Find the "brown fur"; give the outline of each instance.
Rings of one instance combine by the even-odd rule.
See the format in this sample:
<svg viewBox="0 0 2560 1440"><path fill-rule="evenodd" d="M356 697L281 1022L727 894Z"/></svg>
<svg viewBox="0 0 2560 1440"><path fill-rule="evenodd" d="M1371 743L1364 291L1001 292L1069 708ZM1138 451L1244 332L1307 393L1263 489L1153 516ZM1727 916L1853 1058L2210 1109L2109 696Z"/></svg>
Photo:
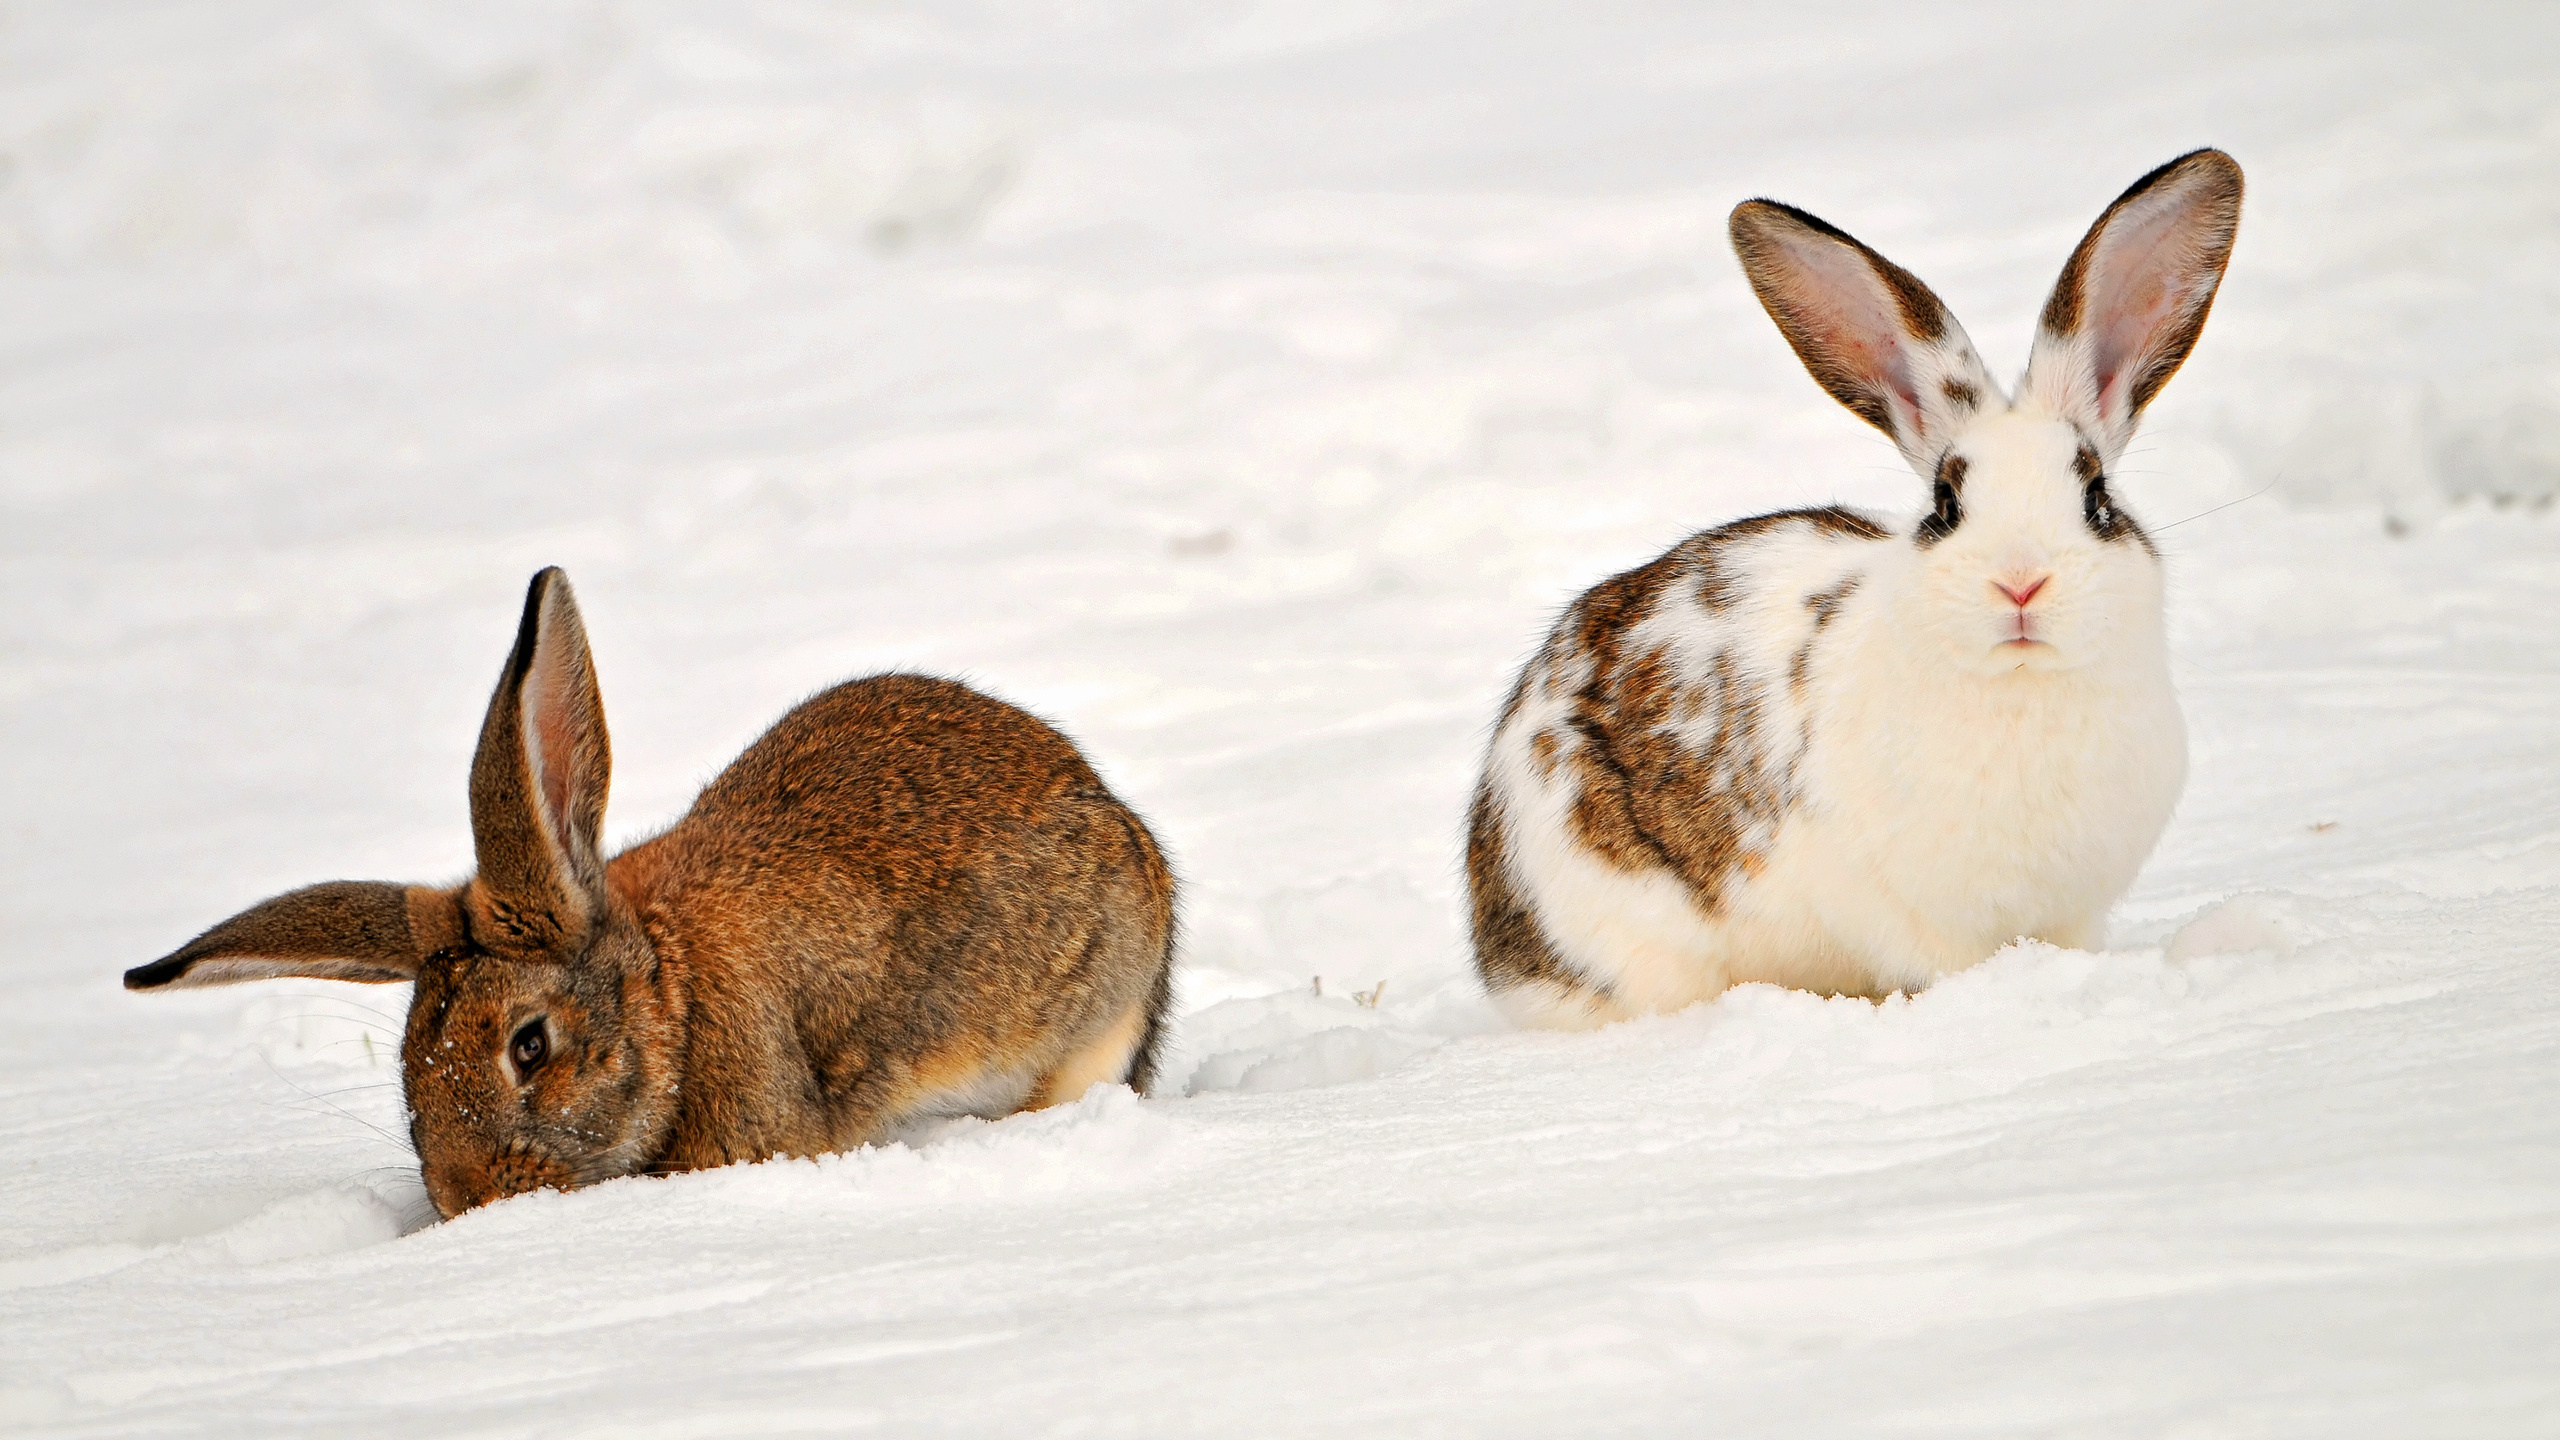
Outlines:
<svg viewBox="0 0 2560 1440"><path fill-rule="evenodd" d="M550 570L537 577L472 770L477 876L454 890L340 883L277 897L126 977L138 989L285 974L415 980L403 1077L429 1193L445 1215L521 1190L860 1146L922 1115L1063 1100L1047 1086L1105 1072L1141 1088L1149 1082L1170 996L1174 880L1145 825L1109 792L1069 741L1036 718L949 681L892 675L841 684L792 710L713 781L676 825L604 863L595 853L610 753L582 630L564 578ZM509 1046L532 1025L547 1037L549 1058L519 1075Z"/></svg>
<svg viewBox="0 0 2560 1440"><path fill-rule="evenodd" d="M1039 1080L1033 1090L1028 1108L1041 1108L1076 1101L1094 1084L1119 1082L1125 1078L1151 1019L1147 1004L1134 1004L1081 1050L1064 1058Z"/></svg>
<svg viewBox="0 0 2560 1440"><path fill-rule="evenodd" d="M1585 991L1601 988L1579 971L1562 962L1548 945L1530 908L1511 881L1502 824L1488 782L1480 782L1471 809L1466 856L1471 905L1471 932L1478 966L1488 988L1498 993L1532 983Z"/></svg>
<svg viewBox="0 0 2560 1440"><path fill-rule="evenodd" d="M408 980L419 952L418 916L434 917L439 907L437 893L384 883L338 881L312 886L274 899L212 927L167 957L128 972L124 981L130 989L194 986L291 974L374 982Z"/></svg>

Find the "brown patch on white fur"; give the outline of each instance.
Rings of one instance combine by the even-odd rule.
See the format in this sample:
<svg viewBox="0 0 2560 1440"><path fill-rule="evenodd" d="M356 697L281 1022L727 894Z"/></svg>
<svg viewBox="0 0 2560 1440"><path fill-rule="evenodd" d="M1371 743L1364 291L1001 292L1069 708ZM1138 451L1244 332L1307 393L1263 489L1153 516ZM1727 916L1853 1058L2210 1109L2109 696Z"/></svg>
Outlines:
<svg viewBox="0 0 2560 1440"><path fill-rule="evenodd" d="M1596 1004L1607 1001L1605 988L1562 960L1549 944L1527 902L1512 879L1504 821L1489 778L1480 783L1471 806L1466 857L1471 907L1471 934L1478 967L1488 989L1498 996L1518 990L1563 996L1592 996Z"/></svg>
<svg viewBox="0 0 2560 1440"><path fill-rule="evenodd" d="M1689 887L1702 913L1714 914L1730 876L1750 858L1749 838L1775 824L1787 805L1791 776L1768 762L1763 685L1726 653L1714 655L1703 677L1678 675L1666 645L1632 650L1629 632L1660 605L1673 602L1679 580L1697 578L1699 595L1710 604L1731 603L1720 562L1723 549L1785 523L1870 537L1871 524L1846 512L1799 512L1759 517L1696 536L1654 563L1602 583L1577 603L1569 624L1588 677L1576 697L1573 722L1583 741L1566 759L1578 778L1571 833L1584 848L1624 870L1667 868Z"/></svg>
<svg viewBox="0 0 2560 1440"><path fill-rule="evenodd" d="M1806 596L1803 603L1812 617L1812 631L1792 656L1789 669L1790 687L1800 691L1809 680L1812 654L1823 630L1827 628L1849 596L1855 593L1861 583L1859 577L1851 576L1826 589Z"/></svg>
<svg viewBox="0 0 2560 1440"><path fill-rule="evenodd" d="M1553 730L1541 730L1532 738L1531 745L1532 757L1542 780L1551 780L1554 776L1559 757L1559 740Z"/></svg>
<svg viewBox="0 0 2560 1440"><path fill-rule="evenodd" d="M1886 539L1886 530L1854 511L1824 509L1761 515L1697 535L1651 563L1602 582L1576 600L1516 684L1506 716L1516 713L1531 685L1577 675L1565 721L1576 743L1531 748L1546 780L1559 769L1572 777L1573 800L1565 822L1576 846L1622 872L1668 871L1686 886L1702 916L1714 914L1734 879L1757 873L1756 837L1766 837L1793 799L1792 763L1777 757L1764 681L1724 652L1711 657L1702 672L1681 673L1665 643L1643 644L1635 633L1666 604L1724 607L1738 599L1730 563L1736 547L1786 526L1862 541ZM1476 957L1488 987L1498 993L1524 987L1591 994L1594 1015L1615 1005L1603 988L1557 955L1511 876L1500 801L1489 778L1479 786L1469 822L1468 867ZM1854 578L1805 599L1818 632L1855 587ZM1789 679L1800 683L1810 655L1798 655Z"/></svg>

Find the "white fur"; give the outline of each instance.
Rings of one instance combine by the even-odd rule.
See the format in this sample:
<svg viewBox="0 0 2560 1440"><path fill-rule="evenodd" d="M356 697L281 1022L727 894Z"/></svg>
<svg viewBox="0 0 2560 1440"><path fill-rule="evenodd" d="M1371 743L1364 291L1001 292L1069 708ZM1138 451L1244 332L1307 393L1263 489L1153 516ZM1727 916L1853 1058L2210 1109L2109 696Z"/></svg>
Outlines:
<svg viewBox="0 0 2560 1440"><path fill-rule="evenodd" d="M1532 741L1544 731L1569 754L1575 734L1560 723L1583 676L1562 630L1531 668L1520 706L1494 737L1489 768L1514 880L1557 956L1604 987L1617 1004L1528 987L1502 997L1516 1020L1569 1027L1687 1005L1749 980L1860 994L1917 989L2025 934L2072 946L2096 943L2107 908L2130 882L2165 824L2185 776L2184 730L2166 668L2158 562L2136 542L2103 543L2087 532L2068 468L2079 439L2068 423L2030 413L1992 413L1955 441L1970 463L1964 524L1932 549L1915 547L1906 524L1876 541L1792 525L1724 546L1716 560L1743 598L1719 611L1698 604L1688 585L1672 586L1623 639L1630 657L1661 648L1675 676L1703 677L1721 654L1758 689L1766 747L1757 758L1761 783L1783 783L1783 818L1743 841L1761 860L1756 874L1734 873L1712 912L1669 870L1626 871L1582 846L1567 823L1577 794L1572 766L1539 767ZM2019 571L2051 575L2029 612L2036 646L2010 646L2016 611L1991 585ZM1804 598L1858 580L1818 638ZM1814 643L1802 690L1788 683L1792 659L1809 638ZM1702 731L1681 738L1705 760L1713 713Z"/></svg>
<svg viewBox="0 0 2560 1440"><path fill-rule="evenodd" d="M2144 177L2099 218L2048 305L2018 402L2001 395L1952 316L1912 278L1829 226L1771 201L1745 202L1731 221L1736 250L1762 303L1831 394L1885 430L1952 511L1869 538L1838 523L1779 519L1719 537L1604 643L1626 671L1680 690L1662 732L1698 769L1677 788L1727 812L1700 828L1726 873L1695 877L1592 850L1576 828L1578 714L1592 666L1576 613L1551 634L1491 746L1485 784L1510 883L1558 960L1593 983L1589 993L1542 980L1496 996L1523 1022L1575 1026L1688 1005L1748 980L1871 995L1918 988L2023 936L2088 947L2164 829L2186 776L2185 733L2166 665L2160 564L2146 541L2111 524L2122 497L2087 487L2128 441L2150 391L2183 361L2227 262L2238 219L2240 171L2226 154L2197 150Z"/></svg>

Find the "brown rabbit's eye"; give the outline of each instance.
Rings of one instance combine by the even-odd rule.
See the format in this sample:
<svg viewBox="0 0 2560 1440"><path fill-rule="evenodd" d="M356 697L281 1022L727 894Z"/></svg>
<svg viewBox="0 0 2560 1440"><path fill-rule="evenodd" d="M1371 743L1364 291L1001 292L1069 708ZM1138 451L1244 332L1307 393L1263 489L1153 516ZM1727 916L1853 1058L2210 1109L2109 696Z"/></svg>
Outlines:
<svg viewBox="0 0 2560 1440"><path fill-rule="evenodd" d="M527 1076L544 1062L548 1053L547 1037L542 1021L538 1019L528 1022L517 1031L510 1044L510 1055L520 1078Z"/></svg>

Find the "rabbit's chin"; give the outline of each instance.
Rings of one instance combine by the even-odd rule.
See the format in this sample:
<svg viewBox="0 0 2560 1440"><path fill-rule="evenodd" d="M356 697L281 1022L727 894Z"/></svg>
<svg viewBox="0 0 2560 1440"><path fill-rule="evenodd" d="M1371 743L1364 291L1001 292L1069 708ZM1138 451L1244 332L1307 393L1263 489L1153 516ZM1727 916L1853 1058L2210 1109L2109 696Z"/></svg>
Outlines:
<svg viewBox="0 0 2560 1440"><path fill-rule="evenodd" d="M2156 641L2146 645L2141 634L2126 634L2120 626L2095 634L2079 627L2050 626L2022 641L2013 628L1977 622L1961 639L1947 637L1948 661L1961 672L1988 679L2099 674L2135 661L2143 652L2163 649Z"/></svg>
<svg viewBox="0 0 2560 1440"><path fill-rule="evenodd" d="M1938 624L1929 627L1942 651L1942 663L1956 672L1989 679L2066 673L2083 670L2102 663L2107 650L2106 637L2090 635L2077 626L2031 621L2022 637L2015 615L1997 617L1976 612L1941 616Z"/></svg>
<svg viewBox="0 0 2560 1440"><path fill-rule="evenodd" d="M2001 641L1992 647L1978 669L1992 675L2065 671L2081 668L2086 662L2085 656L2064 649L2048 641L2015 638Z"/></svg>

